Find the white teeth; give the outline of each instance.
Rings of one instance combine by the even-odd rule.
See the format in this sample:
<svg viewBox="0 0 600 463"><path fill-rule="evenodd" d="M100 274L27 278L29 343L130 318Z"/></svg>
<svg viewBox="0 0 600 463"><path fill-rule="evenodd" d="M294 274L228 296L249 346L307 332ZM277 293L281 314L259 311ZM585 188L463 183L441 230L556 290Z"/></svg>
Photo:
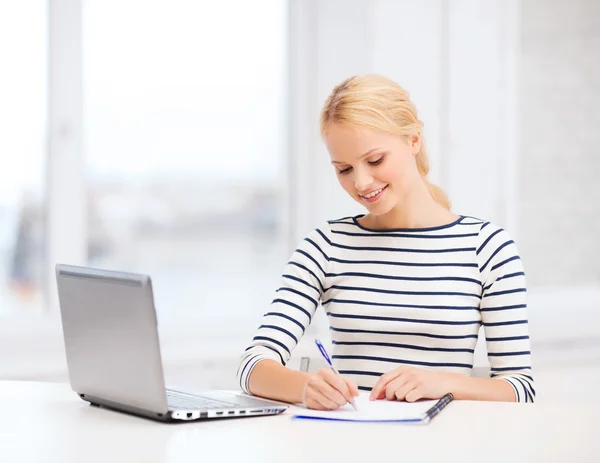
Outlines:
<svg viewBox="0 0 600 463"><path fill-rule="evenodd" d="M382 187L381 189L374 191L366 195L363 195L364 198L371 198L375 196L380 193L383 189Z"/></svg>

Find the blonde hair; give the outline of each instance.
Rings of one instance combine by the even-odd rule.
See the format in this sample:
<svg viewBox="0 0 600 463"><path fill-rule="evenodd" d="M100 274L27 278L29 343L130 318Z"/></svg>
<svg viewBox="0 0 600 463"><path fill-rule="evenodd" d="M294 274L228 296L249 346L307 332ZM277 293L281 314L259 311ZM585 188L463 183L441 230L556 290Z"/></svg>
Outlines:
<svg viewBox="0 0 600 463"><path fill-rule="evenodd" d="M422 131L423 122L418 119L416 107L411 101L407 92L394 81L379 75L352 76L333 88L332 92L325 102L320 119L320 128L322 136L331 124L336 122L356 126L364 127L379 131L398 135L409 136ZM430 194L437 203L449 210L450 204L448 197L442 189L430 183L427 177L430 167L424 140L421 136L421 146L419 151L416 155L417 170L428 187Z"/></svg>

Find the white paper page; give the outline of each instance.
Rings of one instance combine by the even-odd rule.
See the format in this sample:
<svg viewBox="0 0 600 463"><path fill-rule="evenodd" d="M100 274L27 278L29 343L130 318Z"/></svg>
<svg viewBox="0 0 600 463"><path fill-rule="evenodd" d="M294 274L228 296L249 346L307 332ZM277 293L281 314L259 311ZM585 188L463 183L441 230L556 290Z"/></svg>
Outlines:
<svg viewBox="0 0 600 463"><path fill-rule="evenodd" d="M397 401L389 401L385 400L370 401L368 392L361 391L359 396L354 399L357 407L357 412L348 404L335 411L324 411L305 409L298 409L294 410L294 416L299 417L307 417L338 420L363 421L398 421L419 420L424 416L425 412L436 404L438 400L428 400L412 403Z"/></svg>

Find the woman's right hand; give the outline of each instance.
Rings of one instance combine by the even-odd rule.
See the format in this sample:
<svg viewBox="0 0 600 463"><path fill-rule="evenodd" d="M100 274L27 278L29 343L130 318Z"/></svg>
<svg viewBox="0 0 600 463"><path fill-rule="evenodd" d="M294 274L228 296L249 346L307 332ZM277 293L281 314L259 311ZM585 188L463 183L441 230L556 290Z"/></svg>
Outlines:
<svg viewBox="0 0 600 463"><path fill-rule="evenodd" d="M309 378L304 386L302 398L303 398L303 403L307 408L321 410L334 410L346 404L359 394L357 385L352 381L335 374L330 368L323 368Z"/></svg>

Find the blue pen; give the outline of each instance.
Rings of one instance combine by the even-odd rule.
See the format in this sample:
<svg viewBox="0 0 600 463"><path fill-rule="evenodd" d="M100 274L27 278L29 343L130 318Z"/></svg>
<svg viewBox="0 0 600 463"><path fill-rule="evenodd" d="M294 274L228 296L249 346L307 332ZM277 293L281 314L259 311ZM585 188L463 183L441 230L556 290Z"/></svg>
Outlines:
<svg viewBox="0 0 600 463"><path fill-rule="evenodd" d="M332 370L335 374L341 377L340 373L335 369L329 356L324 347L318 339L315 339L315 342L318 348L322 355L325 359ZM357 410L356 403L355 405L354 399L351 399L349 403L350 403L355 410Z"/></svg>

